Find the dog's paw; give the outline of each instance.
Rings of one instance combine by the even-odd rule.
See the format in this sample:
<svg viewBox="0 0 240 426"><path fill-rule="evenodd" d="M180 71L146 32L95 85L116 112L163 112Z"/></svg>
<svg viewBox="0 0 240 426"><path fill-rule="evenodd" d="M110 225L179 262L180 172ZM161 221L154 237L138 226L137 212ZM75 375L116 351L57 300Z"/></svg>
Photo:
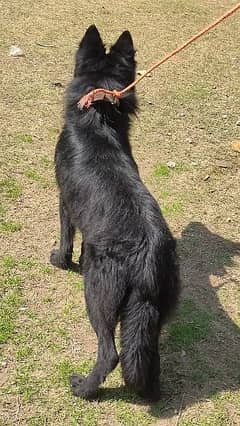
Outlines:
<svg viewBox="0 0 240 426"><path fill-rule="evenodd" d="M65 270L71 267L71 259L69 259L69 256L64 256L63 257L60 251L61 250L55 249L51 251L50 260L51 264L57 267Z"/></svg>
<svg viewBox="0 0 240 426"><path fill-rule="evenodd" d="M91 389L88 385L87 378L81 375L75 374L73 374L70 378L70 383L72 394L75 396L81 397L87 400L92 400L96 398L98 393L98 389Z"/></svg>
<svg viewBox="0 0 240 426"><path fill-rule="evenodd" d="M76 396L80 396L78 392L79 392L79 388L83 381L84 381L85 377L81 375L76 374L72 374L69 379L72 393Z"/></svg>

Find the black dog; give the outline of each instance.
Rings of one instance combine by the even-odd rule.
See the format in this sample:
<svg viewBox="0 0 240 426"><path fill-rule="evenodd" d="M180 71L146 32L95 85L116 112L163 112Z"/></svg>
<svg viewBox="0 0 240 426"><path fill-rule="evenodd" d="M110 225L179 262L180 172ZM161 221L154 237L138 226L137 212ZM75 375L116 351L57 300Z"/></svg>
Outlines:
<svg viewBox="0 0 240 426"><path fill-rule="evenodd" d="M91 26L83 37L76 55L74 78L67 91L66 102L65 123L57 145L55 157L57 182L60 190L60 210L61 232L60 249L52 251L51 258L52 264L65 269L71 266L75 228L81 231L84 244L80 261L84 278L86 304L90 320L98 339L98 354L96 364L92 372L86 378L76 375L71 376L71 386L74 394L89 399L95 398L99 386L116 366L119 360L115 345L114 337L116 325L119 319L121 326L121 348L120 359L123 375L126 385L145 398L153 400L160 399L160 362L158 348L158 340L161 327L177 303L179 292L179 275L175 249L175 242L161 213L158 205L140 179L137 167L132 155L128 134L130 123L129 115L134 114L137 108L134 89L127 93L120 101L119 106L103 100L96 102L88 109L78 110L77 103L80 98L94 88L121 89L134 80L135 74L134 46L129 31L124 31L107 55L98 31L95 26Z"/></svg>

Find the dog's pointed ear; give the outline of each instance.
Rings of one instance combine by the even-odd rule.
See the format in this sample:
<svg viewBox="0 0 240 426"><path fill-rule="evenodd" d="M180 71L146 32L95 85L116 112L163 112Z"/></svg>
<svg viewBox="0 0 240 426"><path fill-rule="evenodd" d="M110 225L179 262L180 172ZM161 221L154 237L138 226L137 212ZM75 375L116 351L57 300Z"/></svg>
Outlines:
<svg viewBox="0 0 240 426"><path fill-rule="evenodd" d="M128 58L132 58L133 60L135 53L135 51L133 43L132 37L129 31L124 31L120 36L116 42L111 48L111 52L118 53Z"/></svg>
<svg viewBox="0 0 240 426"><path fill-rule="evenodd" d="M101 52L105 52L105 50L101 37L97 28L95 25L91 25L87 30L85 34L80 43L79 48L82 49L86 49L86 51L90 51L95 52L99 51Z"/></svg>
<svg viewBox="0 0 240 426"><path fill-rule="evenodd" d="M95 25L91 25L87 30L85 34L80 42L79 47L76 54L76 61L74 75L75 77L79 75L85 64L87 64L88 60L95 60L96 62L105 55L105 48L98 30Z"/></svg>

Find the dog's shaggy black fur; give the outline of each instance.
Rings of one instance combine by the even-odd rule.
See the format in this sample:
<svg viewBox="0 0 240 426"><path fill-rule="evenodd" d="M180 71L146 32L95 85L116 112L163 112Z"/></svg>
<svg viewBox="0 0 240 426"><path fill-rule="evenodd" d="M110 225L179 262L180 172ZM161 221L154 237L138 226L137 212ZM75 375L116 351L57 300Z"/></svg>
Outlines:
<svg viewBox="0 0 240 426"><path fill-rule="evenodd" d="M94 88L121 89L131 82L135 76L134 48L130 33L125 30L107 54L99 34L95 26L91 26L83 37L76 55L74 78L67 92L66 101L65 124L57 144L55 157L57 182L60 190L60 210L61 232L60 249L52 251L51 262L55 265L65 269L71 265L75 228L81 231L83 239L82 253L80 263L84 279L86 304L90 320L98 339L98 354L96 364L91 373L85 378L77 375L71 376L71 386L74 394L88 399L95 398L99 386L116 366L119 360L115 345L114 336L116 324L120 319L121 329L121 345L120 360L125 383L141 396L153 400L159 399L160 393L159 375L160 371L160 362L158 348L158 340L161 327L177 303L179 292L179 275L175 249L175 242L156 202L140 179L137 166L132 155L128 134L130 122L129 116L135 112L137 107L134 89L125 95L118 106L106 101L98 101L87 110L80 111L77 107L77 100Z"/></svg>

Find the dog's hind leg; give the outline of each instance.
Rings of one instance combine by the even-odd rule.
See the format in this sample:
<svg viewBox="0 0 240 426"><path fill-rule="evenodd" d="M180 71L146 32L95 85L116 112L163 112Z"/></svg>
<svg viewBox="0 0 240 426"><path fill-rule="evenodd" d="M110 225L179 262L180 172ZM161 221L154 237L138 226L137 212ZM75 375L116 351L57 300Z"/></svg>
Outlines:
<svg viewBox="0 0 240 426"><path fill-rule="evenodd" d="M97 396L97 392L100 384L103 383L106 377L116 366L119 360L115 344L114 335L117 322L119 307L121 296L113 293L118 290L112 287L119 283L115 283L109 288L101 281L95 284L89 283L85 279L85 293L88 312L91 323L96 333L98 340L98 353L96 363L91 373L86 377L84 377L74 374L70 379L71 388L74 395L82 397L86 399L93 399Z"/></svg>
<svg viewBox="0 0 240 426"><path fill-rule="evenodd" d="M73 242L74 237L75 233L75 229L71 222L70 216L65 204L60 194L59 208L61 231L60 246L59 250L54 249L51 253L50 260L53 265L63 269L66 269L70 267L72 262Z"/></svg>

